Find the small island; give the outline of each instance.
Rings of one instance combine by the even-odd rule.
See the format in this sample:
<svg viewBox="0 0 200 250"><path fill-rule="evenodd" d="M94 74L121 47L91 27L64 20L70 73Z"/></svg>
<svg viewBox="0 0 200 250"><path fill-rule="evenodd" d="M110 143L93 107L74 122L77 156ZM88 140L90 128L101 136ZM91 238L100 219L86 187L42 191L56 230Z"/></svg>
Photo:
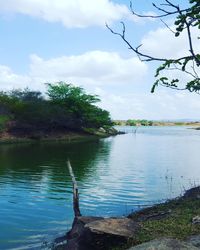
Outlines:
<svg viewBox="0 0 200 250"><path fill-rule="evenodd" d="M38 91L34 91L27 88L23 90L17 89L7 92L0 91L0 143L4 143L46 141L62 140L66 142L78 141L93 138L94 136L99 137L105 137L110 135L114 135L118 133L113 127L109 112L98 107L96 103L100 101L99 97L96 95L86 94L83 88L62 82L52 84L50 83L46 83L47 90L45 95Z"/></svg>

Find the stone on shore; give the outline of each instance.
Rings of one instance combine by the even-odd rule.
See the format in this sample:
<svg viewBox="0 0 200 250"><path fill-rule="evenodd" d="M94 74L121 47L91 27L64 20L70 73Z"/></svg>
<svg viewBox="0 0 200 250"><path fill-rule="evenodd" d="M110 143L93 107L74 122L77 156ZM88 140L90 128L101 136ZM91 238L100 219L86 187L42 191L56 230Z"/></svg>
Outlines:
<svg viewBox="0 0 200 250"><path fill-rule="evenodd" d="M187 242L199 248L200 250L200 235L193 235L189 237L186 239L186 243Z"/></svg>
<svg viewBox="0 0 200 250"><path fill-rule="evenodd" d="M73 224L72 229L68 234L68 239L67 250L96 250L107 249L110 247L119 246L126 243L129 239L133 238L136 232L139 228L138 224L132 220L127 218L113 218L89 217L79 217L75 219Z"/></svg>
<svg viewBox="0 0 200 250"><path fill-rule="evenodd" d="M195 250L200 249L189 243L181 241L174 239L167 238L163 238L161 239L157 239L138 245L130 248L127 250Z"/></svg>

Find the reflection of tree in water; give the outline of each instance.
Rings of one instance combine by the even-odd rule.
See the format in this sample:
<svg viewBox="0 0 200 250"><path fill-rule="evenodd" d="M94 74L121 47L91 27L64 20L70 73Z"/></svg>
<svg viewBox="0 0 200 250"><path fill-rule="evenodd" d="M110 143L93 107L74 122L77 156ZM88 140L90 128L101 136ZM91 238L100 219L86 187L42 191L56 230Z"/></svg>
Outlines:
<svg viewBox="0 0 200 250"><path fill-rule="evenodd" d="M65 188L67 183L71 182L66 164L66 160L69 158L73 167L75 175L80 183L86 177L88 172L95 174L95 168L100 160L107 161L110 151L110 142L103 140L99 140L95 141L85 142L71 144L59 143L50 143L27 145L17 144L19 145L0 145L0 179L5 176L9 176L10 182L14 185L21 181L28 182L32 185L38 184L43 182L45 178L49 188L53 188L54 193L61 187ZM101 157L103 153L103 160ZM4 184L2 180L2 185Z"/></svg>

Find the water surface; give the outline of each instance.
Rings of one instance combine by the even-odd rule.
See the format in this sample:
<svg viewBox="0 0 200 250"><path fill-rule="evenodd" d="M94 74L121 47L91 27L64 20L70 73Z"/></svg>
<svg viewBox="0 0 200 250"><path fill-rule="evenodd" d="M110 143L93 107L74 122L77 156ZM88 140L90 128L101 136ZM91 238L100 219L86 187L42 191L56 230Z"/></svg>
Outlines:
<svg viewBox="0 0 200 250"><path fill-rule="evenodd" d="M66 165L66 159L70 159L79 184L81 212L86 215L107 216L127 215L133 210L180 195L186 188L199 184L200 174L199 162L200 132L186 127L143 127L136 130L132 127L119 128L125 130L127 134L91 142L86 142L71 144L60 143L25 145L0 145L0 227L0 249L46 249L56 237L63 234L70 228L73 217L71 180Z"/></svg>

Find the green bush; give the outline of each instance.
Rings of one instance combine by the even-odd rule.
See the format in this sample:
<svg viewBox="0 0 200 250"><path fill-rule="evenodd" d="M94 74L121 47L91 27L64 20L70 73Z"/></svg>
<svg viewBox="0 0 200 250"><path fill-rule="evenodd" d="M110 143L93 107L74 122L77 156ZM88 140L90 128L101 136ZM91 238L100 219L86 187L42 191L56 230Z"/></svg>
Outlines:
<svg viewBox="0 0 200 250"><path fill-rule="evenodd" d="M14 121L10 131L20 131L25 133L42 132L64 131L69 130L82 131L86 128L92 128L97 129L104 126L112 127L112 123L109 112L96 106L96 103L100 101L99 96L88 94L83 89L64 82L53 83L46 84L47 88L47 97L45 98L40 92L27 89L21 90L15 90L8 92L0 92L0 111L9 115L12 116ZM8 116L2 116L0 123L0 131L5 129Z"/></svg>
<svg viewBox="0 0 200 250"><path fill-rule="evenodd" d="M6 126L9 120L10 120L9 116L5 115L0 115L0 133L4 132L6 130Z"/></svg>

